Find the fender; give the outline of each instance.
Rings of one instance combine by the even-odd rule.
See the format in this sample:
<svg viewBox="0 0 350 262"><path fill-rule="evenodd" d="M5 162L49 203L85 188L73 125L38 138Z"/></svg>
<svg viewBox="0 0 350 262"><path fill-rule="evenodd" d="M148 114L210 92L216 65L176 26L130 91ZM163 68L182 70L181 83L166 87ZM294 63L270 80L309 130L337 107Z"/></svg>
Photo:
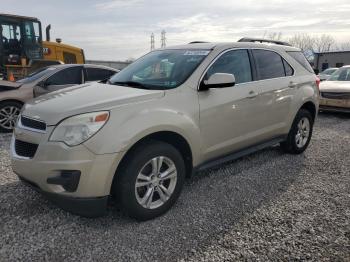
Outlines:
<svg viewBox="0 0 350 262"><path fill-rule="evenodd" d="M138 111L138 105L135 105L131 113L129 106L128 109L129 113L112 111L111 114L117 114L121 116L120 118L116 117L111 118L111 119L102 130L95 135L96 139L88 140L85 144L89 149L96 154L102 154L126 152L134 145L143 138L155 133L163 131L168 131L176 133L183 137L187 141L191 148L193 157L193 164L198 163L198 157L200 154L200 132L198 124L185 114L179 111L161 108L145 109L144 105ZM103 141L103 137L110 137L114 139L103 143L99 141Z"/></svg>
<svg viewBox="0 0 350 262"><path fill-rule="evenodd" d="M315 107L316 112L315 113L315 117L317 116L319 104L318 102L319 100L319 94L316 86L316 82L312 83L308 82L300 86L299 89L301 89L300 92L297 92L297 97L292 100L296 103L291 107L296 110L291 111L288 117L289 121L289 123L287 126L287 132L288 134L291 127L296 115L301 108L306 104L308 103L312 103Z"/></svg>

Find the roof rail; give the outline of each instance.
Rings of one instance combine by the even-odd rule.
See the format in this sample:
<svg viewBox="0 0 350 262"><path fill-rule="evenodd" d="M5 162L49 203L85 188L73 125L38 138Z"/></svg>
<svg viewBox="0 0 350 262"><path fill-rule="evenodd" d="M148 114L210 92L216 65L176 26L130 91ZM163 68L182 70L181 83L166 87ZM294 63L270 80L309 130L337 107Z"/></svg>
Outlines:
<svg viewBox="0 0 350 262"><path fill-rule="evenodd" d="M267 43L278 44L276 45L292 46L289 43L281 41L276 40L272 40L259 38L243 38L237 41L240 42L252 42Z"/></svg>
<svg viewBox="0 0 350 262"><path fill-rule="evenodd" d="M202 41L194 41L187 44L193 44L204 43L208 43L210 42Z"/></svg>

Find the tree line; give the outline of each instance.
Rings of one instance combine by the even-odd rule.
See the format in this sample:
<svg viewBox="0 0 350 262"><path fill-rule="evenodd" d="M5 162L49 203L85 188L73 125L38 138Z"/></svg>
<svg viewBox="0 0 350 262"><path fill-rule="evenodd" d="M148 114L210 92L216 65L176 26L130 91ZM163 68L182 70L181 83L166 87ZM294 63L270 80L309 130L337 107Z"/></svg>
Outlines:
<svg viewBox="0 0 350 262"><path fill-rule="evenodd" d="M315 36L307 33L302 33L296 34L286 39L281 32L274 32L272 33L265 33L263 37L268 39L275 40L286 41L293 46L300 48L303 51L307 58L311 60L313 57L314 53L324 52L331 51L350 51L350 42L341 43L337 43L332 35L323 34L319 36Z"/></svg>

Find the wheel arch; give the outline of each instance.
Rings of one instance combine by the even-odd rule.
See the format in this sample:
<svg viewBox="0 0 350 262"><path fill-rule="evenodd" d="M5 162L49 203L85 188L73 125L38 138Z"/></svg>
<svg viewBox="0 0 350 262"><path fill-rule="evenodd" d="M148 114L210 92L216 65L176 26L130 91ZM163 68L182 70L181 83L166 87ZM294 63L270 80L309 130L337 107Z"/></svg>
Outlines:
<svg viewBox="0 0 350 262"><path fill-rule="evenodd" d="M317 113L316 105L312 102L310 101L305 102L303 105L302 105L298 111L301 109L304 109L308 111L312 114L313 120L315 120Z"/></svg>
<svg viewBox="0 0 350 262"><path fill-rule="evenodd" d="M140 139L136 142L126 151L117 167L112 181L111 188L111 193L113 193L114 186L118 179L118 175L123 166L126 165L128 158L136 148L152 141L159 141L167 143L173 146L180 152L183 157L185 163L186 173L186 177L190 177L192 173L193 169L193 154L189 143L186 138L185 138L180 134L176 132L172 131L159 131L147 135Z"/></svg>
<svg viewBox="0 0 350 262"><path fill-rule="evenodd" d="M13 98L9 99L6 99L0 100L0 104L8 102L15 102L21 104L23 106L25 103L23 101L16 99L11 99Z"/></svg>

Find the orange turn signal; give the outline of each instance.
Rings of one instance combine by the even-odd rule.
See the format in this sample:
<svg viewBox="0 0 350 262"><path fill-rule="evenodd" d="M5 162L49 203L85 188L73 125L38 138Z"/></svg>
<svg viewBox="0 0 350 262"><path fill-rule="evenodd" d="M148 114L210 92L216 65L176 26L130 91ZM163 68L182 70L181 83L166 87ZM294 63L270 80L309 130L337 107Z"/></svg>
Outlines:
<svg viewBox="0 0 350 262"><path fill-rule="evenodd" d="M101 114L95 117L95 122L104 122L108 119L109 115L108 113L105 113Z"/></svg>

